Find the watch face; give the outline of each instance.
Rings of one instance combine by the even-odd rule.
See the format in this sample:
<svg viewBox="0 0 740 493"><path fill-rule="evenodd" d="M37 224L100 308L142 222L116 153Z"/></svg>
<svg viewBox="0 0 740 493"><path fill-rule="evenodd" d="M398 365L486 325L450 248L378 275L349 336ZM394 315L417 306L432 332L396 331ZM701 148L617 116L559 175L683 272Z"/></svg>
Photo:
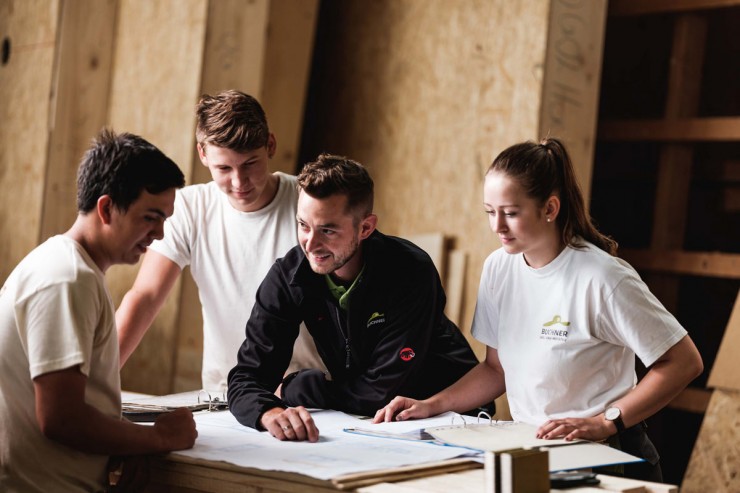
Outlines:
<svg viewBox="0 0 740 493"><path fill-rule="evenodd" d="M616 408L612 407L614 408L610 408L605 411L605 418L608 420L613 420L617 419L620 415L621 413L620 409Z"/></svg>

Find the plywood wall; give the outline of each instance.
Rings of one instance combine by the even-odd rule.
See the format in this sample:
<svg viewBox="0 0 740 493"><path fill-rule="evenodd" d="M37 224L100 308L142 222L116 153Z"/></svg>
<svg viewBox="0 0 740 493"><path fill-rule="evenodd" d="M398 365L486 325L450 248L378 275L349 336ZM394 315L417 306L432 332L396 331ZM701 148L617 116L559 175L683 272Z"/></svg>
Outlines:
<svg viewBox="0 0 740 493"><path fill-rule="evenodd" d="M322 128L306 146L306 160L321 151L345 154L367 165L376 183L376 210L381 231L402 236L438 232L455 239L455 247L468 253L469 264L465 288L465 308L461 326L468 333L484 258L499 245L489 227L482 206L483 175L497 153L513 143L540 137L545 132L577 141L586 187L590 178L605 3L537 0L510 1L390 0L372 2L350 0L331 4L324 12L319 39L320 72L313 81L315 102L306 125ZM574 87L580 93L575 105L550 89L556 82L562 87ZM565 49L580 58L570 71L561 63ZM564 136L565 130L580 119L583 125ZM559 51L549 50L548 45L557 34ZM571 20L564 25L563 9ZM587 112L577 115L575 107Z"/></svg>

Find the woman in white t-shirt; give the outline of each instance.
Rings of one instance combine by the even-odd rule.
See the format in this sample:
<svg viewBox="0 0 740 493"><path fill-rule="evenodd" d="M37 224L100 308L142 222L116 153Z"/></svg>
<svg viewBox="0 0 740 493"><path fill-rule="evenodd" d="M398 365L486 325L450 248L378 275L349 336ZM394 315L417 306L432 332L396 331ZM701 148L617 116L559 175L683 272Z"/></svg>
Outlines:
<svg viewBox="0 0 740 493"><path fill-rule="evenodd" d="M497 157L485 175L484 204L491 228L503 245L485 260L472 329L473 336L487 345L485 360L452 386L422 402L398 396L376 414L374 422L426 417L451 410L461 412L487 403L506 392L514 420L538 426L538 438L608 440L610 444L647 460L637 466L625 466L624 475L660 481L661 477L658 454L645 433L644 420L662 408L703 371L702 359L686 331L652 294L631 266L615 256L617 244L596 230L587 211L567 151L559 140L550 138L538 143L526 142L509 147ZM635 372L635 355L649 369L638 384Z"/></svg>

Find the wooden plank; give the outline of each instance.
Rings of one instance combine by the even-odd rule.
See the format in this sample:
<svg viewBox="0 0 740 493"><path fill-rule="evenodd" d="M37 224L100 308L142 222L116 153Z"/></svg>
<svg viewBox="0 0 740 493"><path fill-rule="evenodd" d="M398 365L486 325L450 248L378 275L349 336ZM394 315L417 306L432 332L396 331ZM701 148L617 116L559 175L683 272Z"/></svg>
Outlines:
<svg viewBox="0 0 740 493"><path fill-rule="evenodd" d="M704 118L680 118L671 120L657 119L629 120L608 120L600 122L598 138L605 141L644 142L729 142L740 141L740 117L706 117Z"/></svg>
<svg viewBox="0 0 740 493"><path fill-rule="evenodd" d="M57 42L57 34L61 7L59 0L37 0L14 2L0 1L0 42L6 45L7 51L0 67L0 140L0 199L0 285L4 281L18 262L38 243L44 193L44 178L49 139L49 127L52 116L49 97L53 88L53 68Z"/></svg>
<svg viewBox="0 0 740 493"><path fill-rule="evenodd" d="M643 15L661 13L670 13L690 11L711 9L732 7L740 5L740 0L611 0L609 3L609 16L628 16Z"/></svg>
<svg viewBox="0 0 740 493"><path fill-rule="evenodd" d="M709 387L740 391L740 360L738 357L738 348L740 348L740 291L739 291L719 348L707 385Z"/></svg>
<svg viewBox="0 0 740 493"><path fill-rule="evenodd" d="M43 214L38 239L40 243L52 235L64 232L76 218L76 175L79 162L91 140L106 123L111 74L117 0L80 0L63 2L55 72L56 85L52 96L53 119L51 123Z"/></svg>
<svg viewBox="0 0 740 493"><path fill-rule="evenodd" d="M592 174L601 72L607 5L606 1L573 2L564 0L555 0L550 3L550 11L538 135L540 139L549 136L561 138L567 145L585 200L589 200Z"/></svg>
<svg viewBox="0 0 740 493"><path fill-rule="evenodd" d="M465 251L461 250L449 250L447 257L447 274L444 281L444 286L447 299L447 303L445 309L446 316L462 330L463 303L463 299L467 259L467 255Z"/></svg>
<svg viewBox="0 0 740 493"><path fill-rule="evenodd" d="M692 387L688 387L669 403L668 407L679 410L700 414L705 413L712 393L711 390L696 388Z"/></svg>
<svg viewBox="0 0 740 493"><path fill-rule="evenodd" d="M681 487L682 493L729 492L740 492L740 475L737 468L740 463L740 421L737 416L740 408L740 392L720 389L716 389L713 393L699 432Z"/></svg>
<svg viewBox="0 0 740 493"><path fill-rule="evenodd" d="M187 177L191 175L194 164L194 123L193 108L200 91L202 54L204 49L207 6L207 0L161 0L154 2L143 0L120 0L116 29L116 39L109 112L109 123L118 131L124 130L139 134L160 148L180 166ZM171 393L173 387L177 332L178 296L180 288L179 282L141 343L122 371L122 383L128 389L158 395ZM107 279L116 305L132 284L136 274L136 266L115 266L108 271Z"/></svg>
<svg viewBox="0 0 740 493"><path fill-rule="evenodd" d="M151 465L151 480L146 490L152 493L189 491L215 493L261 493L265 492L278 493L328 493L338 491L329 481L323 481L294 473L262 470L237 466L224 462L190 458L175 453L162 457L153 457Z"/></svg>
<svg viewBox="0 0 740 493"><path fill-rule="evenodd" d="M402 237L413 243L426 252L430 256L438 271L441 279L445 279L446 267L445 235L441 233L426 233L428 234L403 235Z"/></svg>
<svg viewBox="0 0 740 493"><path fill-rule="evenodd" d="M277 151L270 164L271 169L292 174L296 173L303 123L303 118L313 51L316 24L319 7L319 0L272 0L270 4L269 23L266 42L264 64L264 79L261 95L261 100L268 116L270 128L277 138Z"/></svg>
<svg viewBox="0 0 740 493"><path fill-rule="evenodd" d="M199 94L213 94L228 89L238 89L259 99L263 86L265 41L268 23L269 0L257 0L250 2L239 0L210 0L208 4L208 10ZM208 168L199 165L195 147L192 148L193 158L197 164L193 168L191 183L204 183L212 180ZM193 101L190 119L195 120L194 106L197 101Z"/></svg>
<svg viewBox="0 0 740 493"><path fill-rule="evenodd" d="M732 279L740 279L740 254L712 252L689 252L676 250L670 251L629 249L619 249L619 255L638 270L661 272L673 274L679 274Z"/></svg>

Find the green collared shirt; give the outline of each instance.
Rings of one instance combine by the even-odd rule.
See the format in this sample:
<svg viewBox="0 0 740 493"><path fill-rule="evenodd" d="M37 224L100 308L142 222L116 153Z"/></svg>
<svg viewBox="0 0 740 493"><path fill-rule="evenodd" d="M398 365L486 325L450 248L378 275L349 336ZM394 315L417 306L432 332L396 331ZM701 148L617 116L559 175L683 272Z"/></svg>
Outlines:
<svg viewBox="0 0 740 493"><path fill-rule="evenodd" d="M330 275L324 275L329 289L332 294L338 302L340 306L343 310L346 310L349 302L350 295L364 271L364 265L363 268L352 283L349 288L335 284Z"/></svg>

